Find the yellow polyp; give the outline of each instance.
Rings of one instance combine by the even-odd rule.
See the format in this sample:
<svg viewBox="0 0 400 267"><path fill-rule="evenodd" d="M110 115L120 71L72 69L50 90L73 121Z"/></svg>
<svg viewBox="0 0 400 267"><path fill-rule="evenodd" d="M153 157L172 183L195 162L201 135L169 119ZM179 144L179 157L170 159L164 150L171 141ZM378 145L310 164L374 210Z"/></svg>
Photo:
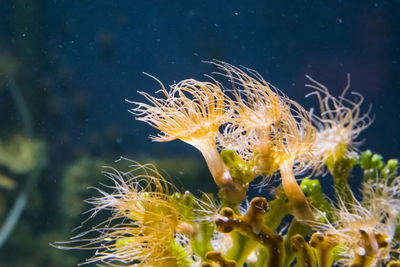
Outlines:
<svg viewBox="0 0 400 267"><path fill-rule="evenodd" d="M279 168L283 161L287 160L287 155L285 154L277 154L274 147L272 146L268 146L263 149L259 149L261 150L256 154L257 167L256 168L259 173L266 176L269 176L275 173Z"/></svg>
<svg viewBox="0 0 400 267"><path fill-rule="evenodd" d="M138 106L131 110L138 120L144 121L163 132L158 136L153 138L156 141L170 141L176 139L180 139L193 145L192 142L210 134L218 131L219 126L223 123L230 117L230 113L227 111L226 106L229 100L224 94L219 84L215 83L198 81L189 79L173 85L168 92L160 82L165 99L153 97L146 93L141 92L151 104L147 104L138 102L131 102Z"/></svg>
<svg viewBox="0 0 400 267"><path fill-rule="evenodd" d="M125 203L120 203L121 208L123 206L127 210L129 207L129 217L134 220L140 222L144 226L151 230L154 227L161 227L167 229L174 229L181 223L180 221L178 209L175 205L169 198L169 196L164 194L147 192L146 196L143 198L139 192L136 196L132 196L132 200Z"/></svg>
<svg viewBox="0 0 400 267"><path fill-rule="evenodd" d="M297 234L291 238L292 246L292 248L295 252L297 256L296 259L297 264L296 267L316 267L317 265L315 257L312 250L301 235Z"/></svg>
<svg viewBox="0 0 400 267"><path fill-rule="evenodd" d="M115 242L116 249L121 248L130 244L131 243L135 242L135 237L120 237L122 238L118 238Z"/></svg>
<svg viewBox="0 0 400 267"><path fill-rule="evenodd" d="M131 102L138 106L131 110L138 120L144 121L162 132L156 137L152 139L156 141L168 141L179 139L197 148L202 154L212 175L215 182L221 189L225 198L229 201L238 204L242 202L245 198L247 186L233 182L228 169L224 164L216 148L216 134L218 133L219 127L230 119L232 114L233 101L225 95L219 83L205 82L197 81L193 79L184 80L177 84L172 85L169 91L156 79L161 85L165 99L153 97L146 93L142 93L151 104L147 104L138 102Z"/></svg>
<svg viewBox="0 0 400 267"><path fill-rule="evenodd" d="M175 200L175 188L165 180L152 165L139 165L135 162L130 162L131 169L127 172L115 171L106 175L114 182L110 187L115 191L109 194L102 190L102 197L90 199L98 211L105 208L112 210L112 216L102 223L82 235L90 237L77 240L82 244L78 248L94 249L98 252L86 262L88 263L101 262L106 265L131 264L135 261L135 266L182 267L189 267L194 261L191 257L190 243L186 241L194 232L190 218L185 218L180 212L180 203Z"/></svg>
<svg viewBox="0 0 400 267"><path fill-rule="evenodd" d="M220 125L218 124L211 124L208 126L203 126L202 128L194 129L190 129L187 131L176 135L176 138L181 140L189 144L194 144L198 142L198 140L204 139L204 137L210 135L210 140L214 140L215 138L215 133L217 133Z"/></svg>
<svg viewBox="0 0 400 267"><path fill-rule="evenodd" d="M326 152L327 154L325 162L325 164L328 168L332 174L335 168L335 164L339 161L345 158L346 158L348 151L348 144L338 144L334 151L330 151Z"/></svg>
<svg viewBox="0 0 400 267"><path fill-rule="evenodd" d="M371 120L367 114L361 114L360 107L363 102L363 98L361 95L354 93L358 99L349 99L345 97L346 93L350 86L350 78L348 75L348 82L340 97L332 96L327 87L307 76L311 83L306 86L317 90L308 95L313 95L317 96L320 107L320 114L313 116L313 123L317 126L318 130L316 141L313 146L313 160L315 163L315 169L321 171L324 163L332 172L335 162L347 158L356 151L358 143L355 140L363 130L371 124Z"/></svg>

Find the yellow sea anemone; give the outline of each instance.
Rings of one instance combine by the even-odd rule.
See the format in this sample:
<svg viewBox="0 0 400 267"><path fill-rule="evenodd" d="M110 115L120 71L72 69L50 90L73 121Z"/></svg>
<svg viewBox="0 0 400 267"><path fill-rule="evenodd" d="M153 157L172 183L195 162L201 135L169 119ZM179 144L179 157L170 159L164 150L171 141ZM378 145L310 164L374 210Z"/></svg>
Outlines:
<svg viewBox="0 0 400 267"><path fill-rule="evenodd" d="M218 152L216 145L216 136L219 130L219 127L230 119L232 115L230 99L225 96L222 90L221 85L216 82L202 82L192 79L188 79L172 85L168 92L160 82L165 99L154 97L144 92L140 93L151 103L131 102L138 106L130 110L135 115L137 119L143 121L160 130L161 133L151 138L155 141L170 141L175 139L179 139L196 147L202 154L216 183L225 193L229 201L239 203L244 199L247 186L238 184L233 181L228 169L224 164Z"/></svg>
<svg viewBox="0 0 400 267"><path fill-rule="evenodd" d="M318 99L320 108L320 116L314 115L314 123L318 130L313 149L313 159L316 169L320 169L325 164L345 158L349 158L353 157L353 153L357 151L357 147L360 143L355 140L363 130L369 126L372 121L369 117L367 112L361 115L360 107L363 102L363 98L360 94L352 93L360 98L353 101L345 97L350 85L350 76L348 76L348 83L341 95L337 98L330 94L327 87L308 76L306 77L313 83L305 85L316 90L308 95L316 95Z"/></svg>
<svg viewBox="0 0 400 267"><path fill-rule="evenodd" d="M309 219L313 217L304 195L297 183L294 176L294 172L303 172L306 168L312 145L315 140L315 129L312 125L309 114L297 103L291 100L277 89L271 87L257 72L249 69L241 69L224 62L212 61L224 73L218 73L230 79L233 87L232 91L236 101L234 107L235 113L233 118L219 138L219 143L223 144L230 140L236 139L236 146L240 154L245 154L246 159L254 157L256 164L256 172L262 175L270 175L280 168L282 178L282 185L293 207L293 211L297 218Z"/></svg>
<svg viewBox="0 0 400 267"><path fill-rule="evenodd" d="M223 146L234 148L244 159L249 160L256 157L257 164L257 172L262 175L272 175L279 167L279 162L282 157L277 153L271 134L286 117L291 116L289 103L289 99L274 88L272 89L266 81L258 74L254 71L246 68L247 72L241 69L224 62L215 61L211 63L216 65L224 73L217 73L228 78L232 84L233 89L229 91L235 96L235 103L233 107L235 114L230 123L226 125L223 132L218 135L218 142Z"/></svg>
<svg viewBox="0 0 400 267"><path fill-rule="evenodd" d="M140 165L136 162L130 161L132 169L128 172L121 172L113 169L105 174L113 183L106 188L112 188L114 192L108 193L101 189L97 189L102 195L101 197L89 199L88 203L94 205L92 217L105 210L111 210L112 217L90 230L80 234L67 243L74 248L96 250L96 254L85 263L100 262L112 265L125 264L121 266L178 266L183 267L190 266L193 262L189 244L181 241L188 232L188 224L180 213L179 206L172 198L173 187L164 179L152 165ZM180 229L185 229L184 234Z"/></svg>

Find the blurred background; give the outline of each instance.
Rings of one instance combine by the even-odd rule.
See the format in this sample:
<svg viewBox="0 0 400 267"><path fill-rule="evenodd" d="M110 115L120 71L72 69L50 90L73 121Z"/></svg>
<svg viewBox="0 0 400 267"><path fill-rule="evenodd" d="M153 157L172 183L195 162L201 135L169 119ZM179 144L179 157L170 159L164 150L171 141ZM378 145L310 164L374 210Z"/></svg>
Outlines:
<svg viewBox="0 0 400 267"><path fill-rule="evenodd" d="M157 131L138 121L127 111L132 105L124 100L142 100L136 90L154 92L160 88L154 80L141 73L146 72L155 76L166 85L188 78L202 79L216 69L201 61L215 59L252 68L293 99L309 107L316 102L303 97L311 90L304 87L309 75L327 86L335 96L340 94L346 84L346 74L351 73L351 90L361 93L365 97L364 112L371 106L375 121L361 136L359 140L365 139L362 150L369 148L387 158L399 156L400 140L400 22L400 1L207 1L182 1L122 0L118 1L0 0L0 266L75 266L91 255L81 251L60 251L49 246L49 242L69 239L86 216L81 214L89 208L83 200L98 194L87 188L105 181L101 173L103 166L119 166L114 161L123 156L142 162L153 162L165 174L176 182L178 188L217 192L199 151L181 142L153 143L147 137Z"/></svg>

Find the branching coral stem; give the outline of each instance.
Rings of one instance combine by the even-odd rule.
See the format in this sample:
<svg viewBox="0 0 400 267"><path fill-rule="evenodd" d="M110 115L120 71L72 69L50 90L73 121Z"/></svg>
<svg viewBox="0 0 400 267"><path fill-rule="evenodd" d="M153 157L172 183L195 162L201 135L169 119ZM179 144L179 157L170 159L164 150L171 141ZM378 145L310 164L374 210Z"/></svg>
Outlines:
<svg viewBox="0 0 400 267"><path fill-rule="evenodd" d="M268 258L266 266L271 267L281 266L283 261L284 253L283 240L282 236L276 233L262 222L262 216L268 211L268 204L265 198L257 197L252 199L248 212L243 216L235 215L232 209L228 208L223 208L221 211L222 218L216 221L217 230L224 233L228 233L236 230L253 239L266 248L268 253ZM238 265L243 264L242 262L237 262Z"/></svg>
<svg viewBox="0 0 400 267"><path fill-rule="evenodd" d="M335 239L331 236L325 236L318 232L317 232L312 235L309 244L316 249L317 259L318 257L318 266L321 267L328 267L332 266L333 259L332 256L332 251L334 247L338 244Z"/></svg>
<svg viewBox="0 0 400 267"><path fill-rule="evenodd" d="M297 266L300 267L316 267L317 265L315 258L311 249L307 243L305 241L302 235L297 234L291 238L292 248L296 253L297 257Z"/></svg>

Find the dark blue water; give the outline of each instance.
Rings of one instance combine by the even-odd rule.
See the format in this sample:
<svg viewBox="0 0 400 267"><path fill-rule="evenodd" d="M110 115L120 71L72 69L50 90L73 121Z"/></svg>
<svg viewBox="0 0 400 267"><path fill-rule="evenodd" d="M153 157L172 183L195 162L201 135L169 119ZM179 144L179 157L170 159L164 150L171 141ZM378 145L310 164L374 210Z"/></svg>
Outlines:
<svg viewBox="0 0 400 267"><path fill-rule="evenodd" d="M57 214L59 207L49 204L47 209L43 208L44 203L57 202L64 167L83 155L111 160L123 155L132 157L146 155L161 157L189 155L203 164L200 154L194 149L179 141L168 143L153 143L146 136L158 133L146 124L137 121L126 111L132 106L124 100L141 100L136 90L153 92L159 89L159 85L141 72L150 73L168 85L186 78L207 79L204 75L216 70L201 61L215 59L252 68L292 98L308 107L312 106L303 97L311 91L304 87L307 74L329 87L333 95L339 94L346 84L346 74L351 73L351 90L361 93L365 98L364 112L371 104L375 122L359 137L366 140L361 150L369 148L388 157L398 157L400 148L400 23L397 17L400 12L399 1L310 1L132 1L43 1L0 0L0 60L6 58L19 66L16 72L0 82L10 79L22 90L32 116L34 135L46 142L49 162L38 185L37 207L28 208L21 218L27 222L23 231L46 233L47 229L57 229L60 221ZM10 93L0 88L0 117L2 137L22 129ZM20 258L16 264L20 266L55 266L56 260L39 260L31 265L22 265ZM12 193L4 191L7 200L5 210L10 208L19 189ZM24 251L23 240L10 244L8 249ZM9 256L5 265L0 262L0 266L12 266ZM52 238L45 238L39 242L47 244ZM20 177L20 183L24 184L26 178Z"/></svg>

